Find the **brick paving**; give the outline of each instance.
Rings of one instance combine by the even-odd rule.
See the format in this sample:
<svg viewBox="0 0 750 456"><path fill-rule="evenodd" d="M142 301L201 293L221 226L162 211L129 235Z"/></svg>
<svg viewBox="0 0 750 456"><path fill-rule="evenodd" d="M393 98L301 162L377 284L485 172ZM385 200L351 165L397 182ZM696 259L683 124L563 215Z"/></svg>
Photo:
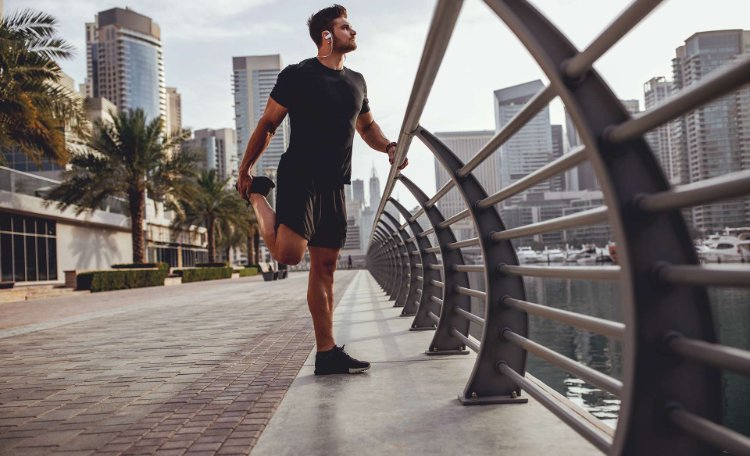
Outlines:
<svg viewBox="0 0 750 456"><path fill-rule="evenodd" d="M35 302L33 322L15 317L19 309L0 303L0 411L0 454L126 455L149 454L166 455L249 454L315 343L305 297L307 274L294 273L285 281L263 282L256 278L216 281L176 286L75 296L74 312L61 309L70 297ZM340 297L352 279L355 271L337 272L336 298ZM49 318L42 318L47 305Z"/></svg>

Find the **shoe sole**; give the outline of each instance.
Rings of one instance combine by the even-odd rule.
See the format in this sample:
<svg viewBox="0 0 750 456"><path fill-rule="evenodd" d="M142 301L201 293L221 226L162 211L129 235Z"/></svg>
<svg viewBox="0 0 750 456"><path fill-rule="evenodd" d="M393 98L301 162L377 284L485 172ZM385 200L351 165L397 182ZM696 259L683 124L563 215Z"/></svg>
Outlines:
<svg viewBox="0 0 750 456"><path fill-rule="evenodd" d="M365 372L371 367L367 366L369 367L361 368L351 368L346 372L314 372L314 375L340 375L355 374L359 374Z"/></svg>

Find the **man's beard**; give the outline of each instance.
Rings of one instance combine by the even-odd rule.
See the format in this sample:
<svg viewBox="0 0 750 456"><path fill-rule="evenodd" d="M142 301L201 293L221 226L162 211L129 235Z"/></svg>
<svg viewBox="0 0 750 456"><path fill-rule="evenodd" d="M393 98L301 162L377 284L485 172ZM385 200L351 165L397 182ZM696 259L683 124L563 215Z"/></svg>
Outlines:
<svg viewBox="0 0 750 456"><path fill-rule="evenodd" d="M353 51L357 49L357 45L355 41L350 41L342 45L340 42L339 42L334 45L334 50L339 53L347 53Z"/></svg>

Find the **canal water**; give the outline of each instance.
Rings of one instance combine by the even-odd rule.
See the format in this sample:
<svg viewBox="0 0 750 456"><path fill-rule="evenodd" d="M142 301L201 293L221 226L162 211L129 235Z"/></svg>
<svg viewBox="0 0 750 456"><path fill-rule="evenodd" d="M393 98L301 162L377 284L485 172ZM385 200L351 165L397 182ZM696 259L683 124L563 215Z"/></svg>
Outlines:
<svg viewBox="0 0 750 456"><path fill-rule="evenodd" d="M593 316L621 322L622 318L618 285L614 283L542 278L524 278L528 300ZM576 329L567 325L532 316L530 320L530 338L560 353L616 378L622 379L622 344L600 335ZM541 359L529 355L527 368L529 372L612 427L616 426L620 402L615 396L583 382ZM716 325L723 344L748 350L750 346L750 289L715 288L709 290ZM725 389L724 402L724 425L745 435L750 435L750 380L738 375L724 371L723 381ZM481 315L483 311L479 302L474 301L472 311ZM472 287L484 290L483 283L472 283ZM471 333L480 336L479 328L473 327ZM471 282L484 282L475 276Z"/></svg>

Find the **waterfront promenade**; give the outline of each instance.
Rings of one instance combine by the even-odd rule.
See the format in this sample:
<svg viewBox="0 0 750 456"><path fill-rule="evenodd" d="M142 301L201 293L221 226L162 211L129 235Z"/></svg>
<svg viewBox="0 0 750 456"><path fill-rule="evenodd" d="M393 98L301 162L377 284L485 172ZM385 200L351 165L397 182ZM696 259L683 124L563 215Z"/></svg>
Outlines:
<svg viewBox="0 0 750 456"><path fill-rule="evenodd" d="M286 454L496 454L508 451L517 454L600 454L590 445L533 400L525 405L461 407L456 399L471 370L474 356L426 357L423 353L432 332L408 332L410 318L402 318L366 270L337 272L336 335L353 354L373 361L373 369L359 376L314 377L310 354L314 344L304 293L308 275L294 272L286 281L264 282L257 278L216 281L186 285L73 296L0 305L0 454L249 454L269 455Z"/></svg>

